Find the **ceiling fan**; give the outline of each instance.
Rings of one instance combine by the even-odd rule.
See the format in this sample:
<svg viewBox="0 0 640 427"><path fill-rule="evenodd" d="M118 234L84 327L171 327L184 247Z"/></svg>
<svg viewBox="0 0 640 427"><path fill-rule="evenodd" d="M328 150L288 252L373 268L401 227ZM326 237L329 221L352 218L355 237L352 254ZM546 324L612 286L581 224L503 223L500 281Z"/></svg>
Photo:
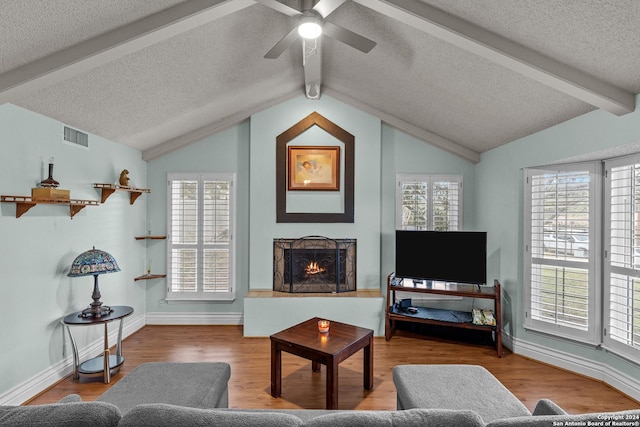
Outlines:
<svg viewBox="0 0 640 427"><path fill-rule="evenodd" d="M300 11L275 0L256 0L257 2L277 11L298 19L297 25L287 34L263 57L271 59L277 58L300 37L304 39L314 39L323 34L363 52L367 53L376 46L376 42L326 20L327 17L347 0L320 0L314 5L314 0L300 0Z"/></svg>

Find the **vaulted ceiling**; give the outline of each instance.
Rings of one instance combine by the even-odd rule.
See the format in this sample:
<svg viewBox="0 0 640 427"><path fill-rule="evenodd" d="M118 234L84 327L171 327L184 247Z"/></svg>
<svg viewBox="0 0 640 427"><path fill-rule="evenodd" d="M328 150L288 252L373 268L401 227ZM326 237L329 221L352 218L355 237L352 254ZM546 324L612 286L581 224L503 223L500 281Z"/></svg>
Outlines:
<svg viewBox="0 0 640 427"><path fill-rule="evenodd" d="M480 153L596 109L621 117L635 110L635 96L640 90L640 1L630 0L320 0L338 6L326 19L378 43L368 54L323 35L318 45L320 97L327 95L380 117L385 123L471 161L478 161ZM2 0L0 18L0 103L9 102L60 121L68 125L142 150L147 160L243 121L251 114L295 96L304 95L309 78L304 66L301 40L275 60L263 57L296 23L296 19L268 7L273 0ZM299 9L298 0L280 0L283 4Z"/></svg>

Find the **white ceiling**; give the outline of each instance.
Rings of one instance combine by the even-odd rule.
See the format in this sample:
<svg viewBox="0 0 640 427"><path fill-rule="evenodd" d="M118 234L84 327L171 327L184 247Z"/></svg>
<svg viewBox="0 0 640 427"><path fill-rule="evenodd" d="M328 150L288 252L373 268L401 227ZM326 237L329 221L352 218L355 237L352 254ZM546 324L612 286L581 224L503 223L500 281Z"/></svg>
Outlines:
<svg viewBox="0 0 640 427"><path fill-rule="evenodd" d="M635 108L634 94L640 93L640 1L626 0L347 0L326 19L377 42L377 46L366 54L325 36L321 40L322 95L329 95L380 117L383 121L421 139L475 162L480 153L598 108L615 115L625 115ZM0 103L10 102L77 128L140 149L147 160L242 121L255 112L304 93L305 76L300 41L277 59L264 59L264 54L294 26L296 20L252 0L2 0L0 20ZM297 0L282 0L289 6L298 7Z"/></svg>

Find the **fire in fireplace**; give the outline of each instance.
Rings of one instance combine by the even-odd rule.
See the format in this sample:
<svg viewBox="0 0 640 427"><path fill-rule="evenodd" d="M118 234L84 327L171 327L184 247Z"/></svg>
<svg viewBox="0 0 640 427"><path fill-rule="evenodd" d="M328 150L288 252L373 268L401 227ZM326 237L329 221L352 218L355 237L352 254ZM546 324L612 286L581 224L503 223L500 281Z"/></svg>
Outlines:
<svg viewBox="0 0 640 427"><path fill-rule="evenodd" d="M311 261L304 269L304 270L308 278L309 277L318 274L326 273L327 269L320 267L316 261Z"/></svg>
<svg viewBox="0 0 640 427"><path fill-rule="evenodd" d="M297 239L274 239L274 274L273 287L274 291L293 293L333 293L356 291L356 239L335 239L319 236L308 236Z"/></svg>

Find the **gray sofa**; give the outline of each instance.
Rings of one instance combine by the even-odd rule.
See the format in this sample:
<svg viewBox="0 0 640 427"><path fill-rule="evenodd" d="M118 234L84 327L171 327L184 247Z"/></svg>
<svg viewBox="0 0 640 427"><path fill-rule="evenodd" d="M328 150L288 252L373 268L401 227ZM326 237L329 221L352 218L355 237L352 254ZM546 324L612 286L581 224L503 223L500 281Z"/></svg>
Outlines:
<svg viewBox="0 0 640 427"><path fill-rule="evenodd" d="M139 366L115 384L94 402L82 402L78 395L69 395L56 404L0 407L0 426L50 426L77 427L90 425L94 427L131 427L136 426L173 427L177 425L231 427L270 427L307 426L311 427L444 426L475 427L585 425L589 422L624 421L640 422L640 410L606 413L569 415L551 401L542 399L532 414L492 375L482 367L467 365L407 365L394 367L393 376L398 394L398 411L320 410L266 410L228 409L228 395L227 384L230 377L230 366L225 363L199 363L191 364L147 363Z"/></svg>

